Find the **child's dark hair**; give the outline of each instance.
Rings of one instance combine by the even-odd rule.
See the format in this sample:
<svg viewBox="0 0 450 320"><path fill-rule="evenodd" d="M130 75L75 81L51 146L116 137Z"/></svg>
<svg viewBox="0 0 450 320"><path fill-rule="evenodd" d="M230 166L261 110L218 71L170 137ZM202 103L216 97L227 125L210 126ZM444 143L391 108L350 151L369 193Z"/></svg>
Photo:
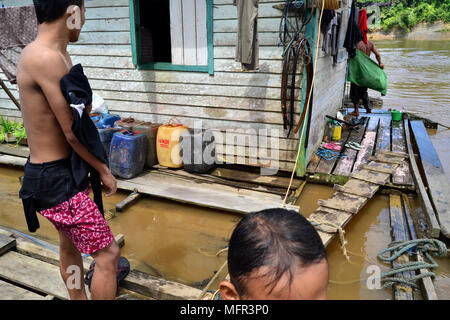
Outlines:
<svg viewBox="0 0 450 320"><path fill-rule="evenodd" d="M58 19L66 12L68 7L72 5L78 5L81 9L82 3L83 5L84 0L33 0L35 8L37 19L39 24L52 22Z"/></svg>
<svg viewBox="0 0 450 320"><path fill-rule="evenodd" d="M270 276L272 280L266 285L273 290L283 275L289 273L289 286L292 284L295 270L300 267L307 267L313 264L326 260L326 251L321 239L317 232L310 222L297 212L283 209L269 209L249 214L243 218L234 230L229 243L228 264L230 279L240 296L247 295L245 280L249 278L252 272L256 271L262 267L269 267L269 271L261 276Z"/></svg>

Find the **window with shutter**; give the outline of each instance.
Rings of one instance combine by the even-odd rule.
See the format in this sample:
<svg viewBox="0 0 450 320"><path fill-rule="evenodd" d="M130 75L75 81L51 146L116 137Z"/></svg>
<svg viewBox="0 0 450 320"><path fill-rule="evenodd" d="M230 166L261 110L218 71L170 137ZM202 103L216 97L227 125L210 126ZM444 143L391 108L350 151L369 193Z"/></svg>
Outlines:
<svg viewBox="0 0 450 320"><path fill-rule="evenodd" d="M133 52L133 61L138 69L173 70L205 72L213 73L213 5L213 0L130 0L130 11L131 33Z"/></svg>

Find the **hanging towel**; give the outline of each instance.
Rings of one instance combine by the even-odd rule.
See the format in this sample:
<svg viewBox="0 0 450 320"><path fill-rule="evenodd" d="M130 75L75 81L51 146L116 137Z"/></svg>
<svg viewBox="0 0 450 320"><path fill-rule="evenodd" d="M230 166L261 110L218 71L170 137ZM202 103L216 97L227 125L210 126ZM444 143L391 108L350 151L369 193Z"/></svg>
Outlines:
<svg viewBox="0 0 450 320"><path fill-rule="evenodd" d="M258 31L257 23L258 17L258 6L259 8L258 0L234 0L234 4L237 6L238 16L238 34L236 54L236 61L243 64L244 69L251 70L255 70L259 69L259 54Z"/></svg>
<svg viewBox="0 0 450 320"><path fill-rule="evenodd" d="M368 39L367 35L369 30L368 31L367 20L367 16L366 9L362 9L360 12L359 19L359 27L363 36L363 40L366 45L368 43Z"/></svg>
<svg viewBox="0 0 450 320"><path fill-rule="evenodd" d="M34 6L21 6L17 7L0 8L0 68L12 84L16 83L16 77L17 65L23 48L35 39L37 35L37 29L38 25L36 16Z"/></svg>
<svg viewBox="0 0 450 320"><path fill-rule="evenodd" d="M344 48L346 48L349 56L349 58L353 58L356 54L356 47L357 43L363 40L363 36L359 27L359 12L356 7L356 1L352 1L351 12L349 19L346 35L344 43Z"/></svg>

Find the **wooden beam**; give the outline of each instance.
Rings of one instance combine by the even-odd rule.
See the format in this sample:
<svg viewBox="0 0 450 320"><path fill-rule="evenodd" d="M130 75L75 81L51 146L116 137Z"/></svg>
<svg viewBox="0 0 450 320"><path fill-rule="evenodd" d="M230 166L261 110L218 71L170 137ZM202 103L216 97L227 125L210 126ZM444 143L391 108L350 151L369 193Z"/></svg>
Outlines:
<svg viewBox="0 0 450 320"><path fill-rule="evenodd" d="M390 214L391 226L393 237L393 241L405 241L410 240L406 226L402 208L401 200L400 196L396 195L390 195ZM409 286L403 284L401 285L394 285L395 300L413 300L413 289ZM392 264L394 268L398 267L402 264L409 262L409 258L407 254L404 254L397 258L399 259L393 261ZM404 273L397 274L396 277L406 279L410 278L411 272L402 272Z"/></svg>
<svg viewBox="0 0 450 320"><path fill-rule="evenodd" d="M0 300L46 300L46 297L13 285L9 283L0 280Z"/></svg>
<svg viewBox="0 0 450 320"><path fill-rule="evenodd" d="M42 293L50 294L60 299L68 300L69 298L67 289L61 278L59 267L18 253L19 252L9 251L0 257L0 277Z"/></svg>
<svg viewBox="0 0 450 320"><path fill-rule="evenodd" d="M425 176L425 179L428 185L429 196L436 214L440 227L442 233L445 237L450 238L450 188L448 178L444 170L438 155L422 121L410 121L411 127L418 149Z"/></svg>
<svg viewBox="0 0 450 320"><path fill-rule="evenodd" d="M365 169L361 169L358 173L352 175L352 178L372 183L380 185L385 185L388 180L389 180L390 176L390 174L371 171Z"/></svg>
<svg viewBox="0 0 450 320"><path fill-rule="evenodd" d="M369 121L366 130L365 136L361 144L363 149L359 151L355 162L353 166L353 173L357 173L361 169L360 166L369 162L369 158L372 154L374 150L376 141L376 137L380 119L379 117L374 117L372 116Z"/></svg>
<svg viewBox="0 0 450 320"><path fill-rule="evenodd" d="M334 186L334 190L341 192L359 196L362 197L368 198L372 198L376 193L379 190L380 186L376 184L355 179L350 179L344 186L336 185Z"/></svg>
<svg viewBox="0 0 450 320"><path fill-rule="evenodd" d="M178 283L169 281L151 276L136 270L131 270L129 274L123 281L121 287L154 299L169 300L195 300L201 292L201 290ZM0 227L0 234L12 234L16 236L17 246L17 250L22 256L26 255L35 259L55 266L59 266L59 254L46 247L37 244L26 238L23 238L12 230L4 227ZM89 256L83 259L83 267L87 272L93 259ZM45 243L53 249L58 247ZM120 237L115 240L121 242Z"/></svg>
<svg viewBox="0 0 450 320"><path fill-rule="evenodd" d="M396 164L401 165L403 160L394 159L394 157L382 156L378 155L380 156L374 156L370 157L370 160L373 161L381 162L391 164Z"/></svg>
<svg viewBox="0 0 450 320"><path fill-rule="evenodd" d="M0 234L0 256L4 253L10 250L16 246L16 242L15 239L10 237L6 235Z"/></svg>
<svg viewBox="0 0 450 320"><path fill-rule="evenodd" d="M116 205L116 211L121 212L128 206L132 204L142 197L142 195L141 194L136 192L132 192L128 197Z"/></svg>
<svg viewBox="0 0 450 320"><path fill-rule="evenodd" d="M265 185L273 187L277 187L287 189L289 185L290 178L275 176L263 176L258 174L236 170L234 170L223 168L217 168L209 175L229 180L246 182L261 185ZM300 187L303 181L299 179L294 179L292 184L291 189L296 189Z"/></svg>
<svg viewBox="0 0 450 320"><path fill-rule="evenodd" d="M404 121L405 134L408 153L412 172L417 192L421 201L424 212L428 218L431 236L435 238L439 238L441 230L440 226L435 214L434 209L429 198L427 193L418 167L416 161L412 146L410 133L408 120L406 118Z"/></svg>
<svg viewBox="0 0 450 320"><path fill-rule="evenodd" d="M403 206L405 213L407 221L408 228L410 232L411 238L413 240L417 239L417 236L411 214L411 209L408 198L405 194L402 194ZM428 300L439 300L435 290L432 279L431 277L423 277L421 280L422 284L422 288L424 296ZM416 258L418 262L424 262L423 255L417 251ZM420 274L426 274L430 271L427 269L420 269Z"/></svg>
<svg viewBox="0 0 450 320"><path fill-rule="evenodd" d="M365 169L371 171L382 173L390 174L394 174L395 173L395 169L386 167L379 163L373 162L369 163L371 164L362 165L362 169Z"/></svg>
<svg viewBox="0 0 450 320"><path fill-rule="evenodd" d="M343 211L354 214L358 213L363 206L368 202L368 198L353 195L340 192L337 192L333 197L327 200L319 200L318 203L320 206L332 209Z"/></svg>
<svg viewBox="0 0 450 320"><path fill-rule="evenodd" d="M282 204L282 200L281 196L267 193L244 189L239 189L228 186L218 184L192 181L185 178L162 174L154 171L150 171L142 174L134 179L126 180L118 179L118 188L126 190L135 191L153 196L214 209L245 214L252 212L271 208L278 207ZM292 207L293 210L299 210L299 207Z"/></svg>
<svg viewBox="0 0 450 320"><path fill-rule="evenodd" d="M0 85L2 88L6 93L13 103L14 103L20 112L21 109L20 104L3 81L4 80L0 79Z"/></svg>

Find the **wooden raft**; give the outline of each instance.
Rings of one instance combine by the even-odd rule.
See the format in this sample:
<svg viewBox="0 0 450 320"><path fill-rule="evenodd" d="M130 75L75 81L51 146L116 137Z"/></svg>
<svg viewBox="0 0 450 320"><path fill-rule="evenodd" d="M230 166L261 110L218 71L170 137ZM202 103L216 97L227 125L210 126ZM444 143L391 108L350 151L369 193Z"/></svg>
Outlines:
<svg viewBox="0 0 450 320"><path fill-rule="evenodd" d="M46 247L36 243L16 232L4 227L0 227L0 251L4 253L0 255L0 300L17 300L32 299L36 300L59 299L65 300L69 298L65 285L60 276L58 247L40 240ZM201 290L178 283L164 280L132 269L119 288L117 299L130 300L194 300L199 296ZM84 272L88 270L93 259L89 256L83 260ZM123 244L123 237L116 237L116 241ZM89 289L86 290L89 298Z"/></svg>
<svg viewBox="0 0 450 320"><path fill-rule="evenodd" d="M344 186L338 185L333 186L336 192L329 200L318 200L320 207L308 218L317 221L325 221L330 222L342 228L350 221L353 215L358 213L370 199L374 196L381 186L385 185L390 179L392 172L395 172L405 158L404 153L391 153L389 156L395 159L399 163L390 163L380 162L375 159L352 175L349 181ZM319 234L325 246L329 244L336 234L336 228L323 227L319 229Z"/></svg>

